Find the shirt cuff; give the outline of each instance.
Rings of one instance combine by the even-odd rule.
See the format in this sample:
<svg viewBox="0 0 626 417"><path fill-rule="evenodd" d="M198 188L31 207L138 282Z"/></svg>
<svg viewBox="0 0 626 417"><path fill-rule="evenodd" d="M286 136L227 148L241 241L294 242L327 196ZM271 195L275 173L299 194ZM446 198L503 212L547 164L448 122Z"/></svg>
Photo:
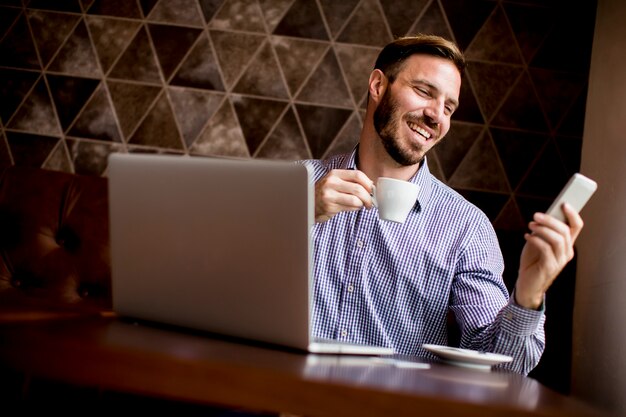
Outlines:
<svg viewBox="0 0 626 417"><path fill-rule="evenodd" d="M517 335L527 336L535 333L540 324L545 312L545 295L543 302L538 310L524 308L516 303L513 294L512 294L507 305L502 309L501 314L503 326L503 329L510 333Z"/></svg>

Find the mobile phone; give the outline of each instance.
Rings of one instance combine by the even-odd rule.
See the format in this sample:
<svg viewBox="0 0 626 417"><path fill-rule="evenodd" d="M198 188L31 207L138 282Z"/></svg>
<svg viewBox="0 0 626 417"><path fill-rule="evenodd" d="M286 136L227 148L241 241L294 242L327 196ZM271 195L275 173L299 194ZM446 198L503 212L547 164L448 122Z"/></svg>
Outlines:
<svg viewBox="0 0 626 417"><path fill-rule="evenodd" d="M563 203L568 203L572 208L578 212L581 210L596 190L597 188L597 183L593 180L579 173L575 173L570 179L549 208L546 213L566 223L566 220L562 209Z"/></svg>

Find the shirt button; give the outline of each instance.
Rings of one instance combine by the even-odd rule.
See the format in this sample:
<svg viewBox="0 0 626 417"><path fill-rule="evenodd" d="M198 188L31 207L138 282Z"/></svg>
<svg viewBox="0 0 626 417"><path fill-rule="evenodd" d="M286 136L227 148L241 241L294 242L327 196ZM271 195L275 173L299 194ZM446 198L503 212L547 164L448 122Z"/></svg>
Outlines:
<svg viewBox="0 0 626 417"><path fill-rule="evenodd" d="M357 243L357 247L361 248L365 245L364 244L362 240L358 240Z"/></svg>
<svg viewBox="0 0 626 417"><path fill-rule="evenodd" d="M347 335L347 331L348 330L345 329L341 330L341 335L342 337L346 337Z"/></svg>
<svg viewBox="0 0 626 417"><path fill-rule="evenodd" d="M347 288L347 291L351 293L354 291L354 286L351 284L349 284Z"/></svg>
<svg viewBox="0 0 626 417"><path fill-rule="evenodd" d="M505 317L509 320L513 320L514 316L512 312L507 312L505 315Z"/></svg>

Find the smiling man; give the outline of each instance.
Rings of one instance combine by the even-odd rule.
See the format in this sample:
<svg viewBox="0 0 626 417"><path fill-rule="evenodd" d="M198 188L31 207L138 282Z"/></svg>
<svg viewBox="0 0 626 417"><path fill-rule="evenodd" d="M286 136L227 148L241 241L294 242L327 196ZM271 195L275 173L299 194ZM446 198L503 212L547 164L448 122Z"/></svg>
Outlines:
<svg viewBox="0 0 626 417"><path fill-rule="evenodd" d="M447 315L452 312L461 331L461 347L513 356L514 360L502 366L526 375L538 362L545 347L543 303L545 292L562 269L573 258L573 244L583 226L581 217L567 206L563 206L569 225L541 213L535 214L521 256L519 273L514 294L509 294L502 279L503 261L496 235L485 214L429 172L427 154L449 131L452 115L458 106L462 74L466 64L463 56L455 44L440 37L422 35L398 39L383 48L369 77L368 104L358 145L351 153L333 156L325 160L302 161L313 169L315 184L314 271L315 297L313 315L314 336L393 347L398 354L431 357L422 344L448 344ZM380 220L371 198L373 183L381 176L411 181L421 188L415 204L403 225Z"/></svg>

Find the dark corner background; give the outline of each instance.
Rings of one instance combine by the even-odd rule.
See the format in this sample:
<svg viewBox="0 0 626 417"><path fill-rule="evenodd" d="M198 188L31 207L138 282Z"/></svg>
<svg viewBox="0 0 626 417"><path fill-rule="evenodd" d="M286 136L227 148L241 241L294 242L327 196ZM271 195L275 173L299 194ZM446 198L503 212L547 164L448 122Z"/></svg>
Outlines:
<svg viewBox="0 0 626 417"><path fill-rule="evenodd" d="M355 145L364 112L367 78L380 47L397 36L420 32L438 34L457 41L469 59L458 112L447 139L428 157L433 173L487 212L498 234L506 263L505 279L510 289L515 279L526 224L534 210L545 210L570 175L579 169L596 1L534 0L167 0L0 0L0 166L24 165L89 175L107 176L107 155L112 152L148 152L281 159L319 158ZM547 349L540 364L531 375L556 390L569 393L572 315L576 265L572 262L550 290L547 299Z"/></svg>

